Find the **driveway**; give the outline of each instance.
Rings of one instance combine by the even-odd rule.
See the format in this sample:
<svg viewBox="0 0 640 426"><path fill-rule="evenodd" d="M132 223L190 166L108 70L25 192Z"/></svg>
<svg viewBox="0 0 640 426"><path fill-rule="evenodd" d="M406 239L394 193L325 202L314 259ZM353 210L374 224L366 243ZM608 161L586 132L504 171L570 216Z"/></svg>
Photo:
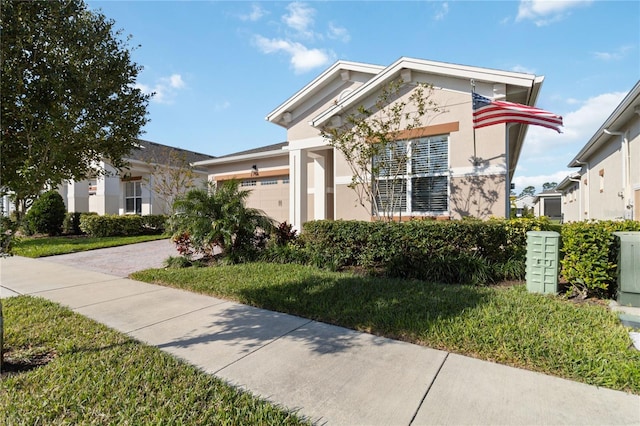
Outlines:
<svg viewBox="0 0 640 426"><path fill-rule="evenodd" d="M41 259L49 262L53 262L84 269L122 277L126 277L133 272L145 269L163 267L164 260L171 256L179 256L178 252L170 239L165 239L116 247L100 249L82 252L47 257Z"/></svg>

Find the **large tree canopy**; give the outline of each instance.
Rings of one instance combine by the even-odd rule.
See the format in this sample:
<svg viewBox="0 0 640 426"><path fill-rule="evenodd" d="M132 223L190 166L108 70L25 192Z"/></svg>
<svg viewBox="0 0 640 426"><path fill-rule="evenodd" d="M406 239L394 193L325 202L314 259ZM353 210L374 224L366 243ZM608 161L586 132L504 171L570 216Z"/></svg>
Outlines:
<svg viewBox="0 0 640 426"><path fill-rule="evenodd" d="M27 1L3 0L1 8L1 33L2 71L0 93L1 98L0 189L12 191L18 200L33 198L48 185L55 186L66 180L83 178L92 173L101 172L96 167L100 160L107 159L113 166L122 167L121 160L134 146L136 138L147 121L146 111L150 95L144 94L134 86L141 67L131 61L128 39L121 39L121 31L114 31L114 21L108 19L101 13L88 10L83 0Z"/></svg>

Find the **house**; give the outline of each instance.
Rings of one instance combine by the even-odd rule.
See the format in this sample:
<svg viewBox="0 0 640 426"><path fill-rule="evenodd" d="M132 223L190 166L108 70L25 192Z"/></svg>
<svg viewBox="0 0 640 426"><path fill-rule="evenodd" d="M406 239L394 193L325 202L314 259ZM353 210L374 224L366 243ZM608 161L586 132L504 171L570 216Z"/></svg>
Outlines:
<svg viewBox="0 0 640 426"><path fill-rule="evenodd" d="M529 214L533 211L534 201L534 196L530 195L523 195L518 197L513 201L513 205L515 208L515 217L523 217Z"/></svg>
<svg viewBox="0 0 640 426"><path fill-rule="evenodd" d="M561 199L562 193L554 189L549 190L536 194L533 198L533 213L535 217L545 216L554 221L562 221Z"/></svg>
<svg viewBox="0 0 640 426"><path fill-rule="evenodd" d="M118 171L105 161L99 165L107 171L104 175L84 180L67 182L57 188L62 195L68 212L95 212L101 215L108 214L143 214L141 215L169 213L168 207L172 201L154 191L154 186L159 186L166 176L170 176L170 171L195 162L213 158L211 156L142 140L137 140L138 148L132 151L126 161L128 165L126 169ZM192 172L195 185L203 185L207 179L207 171L195 167Z"/></svg>
<svg viewBox="0 0 640 426"><path fill-rule="evenodd" d="M562 181L556 188L562 195L562 211L565 221L576 221L593 219L610 220L629 219L640 220L640 82L639 80L616 108L567 166L579 169Z"/></svg>
<svg viewBox="0 0 640 426"><path fill-rule="evenodd" d="M416 89L418 83L433 84L432 98L440 107L440 112L429 114L426 124L400 137L408 152L423 152L426 157L412 163L409 155L406 175L401 176L405 183L396 195L402 199L402 208L393 214L397 220L416 218L458 219L469 216L484 218L509 214L509 182L513 175L527 130L527 125L516 123L495 125L474 130L472 118L471 83L475 83L475 91L483 96L529 105L535 104L544 77L535 75L402 57L387 67L356 62L338 61L268 114L267 121L287 129L287 142L194 163L199 167L207 168L211 181L238 178L243 186L255 188L251 206L261 208L278 220L287 220L299 229L305 221L317 219L372 219L372 209L369 201L361 204L351 185L353 173L343 155L321 136L321 128L341 123L342 119L360 106L371 107L381 92L392 81L403 80L402 99L407 99ZM411 164L428 164L435 166L418 169Z"/></svg>

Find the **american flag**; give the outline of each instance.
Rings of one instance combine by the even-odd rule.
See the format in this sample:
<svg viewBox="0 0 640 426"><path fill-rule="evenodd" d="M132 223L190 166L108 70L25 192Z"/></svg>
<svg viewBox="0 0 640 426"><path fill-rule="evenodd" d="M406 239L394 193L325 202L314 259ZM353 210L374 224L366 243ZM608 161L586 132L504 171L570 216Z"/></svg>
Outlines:
<svg viewBox="0 0 640 426"><path fill-rule="evenodd" d="M544 110L529 106L511 102L492 100L474 92L472 93L473 103L473 122L474 128L480 128L496 124L513 122L526 124L537 125L553 129L561 133L560 126L563 125L562 117L558 115Z"/></svg>

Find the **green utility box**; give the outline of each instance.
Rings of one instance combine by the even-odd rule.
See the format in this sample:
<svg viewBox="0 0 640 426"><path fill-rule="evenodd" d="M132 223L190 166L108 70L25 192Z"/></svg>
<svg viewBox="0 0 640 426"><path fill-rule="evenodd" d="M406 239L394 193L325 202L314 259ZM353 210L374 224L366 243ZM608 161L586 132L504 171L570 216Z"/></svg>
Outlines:
<svg viewBox="0 0 640 426"><path fill-rule="evenodd" d="M558 290L559 266L559 256L560 234L552 231L528 231L527 236L526 282L527 290L533 293L556 294Z"/></svg>
<svg viewBox="0 0 640 426"><path fill-rule="evenodd" d="M617 272L618 278L618 303L621 305L640 307L640 232L613 232L616 239L618 254L618 268Z"/></svg>

